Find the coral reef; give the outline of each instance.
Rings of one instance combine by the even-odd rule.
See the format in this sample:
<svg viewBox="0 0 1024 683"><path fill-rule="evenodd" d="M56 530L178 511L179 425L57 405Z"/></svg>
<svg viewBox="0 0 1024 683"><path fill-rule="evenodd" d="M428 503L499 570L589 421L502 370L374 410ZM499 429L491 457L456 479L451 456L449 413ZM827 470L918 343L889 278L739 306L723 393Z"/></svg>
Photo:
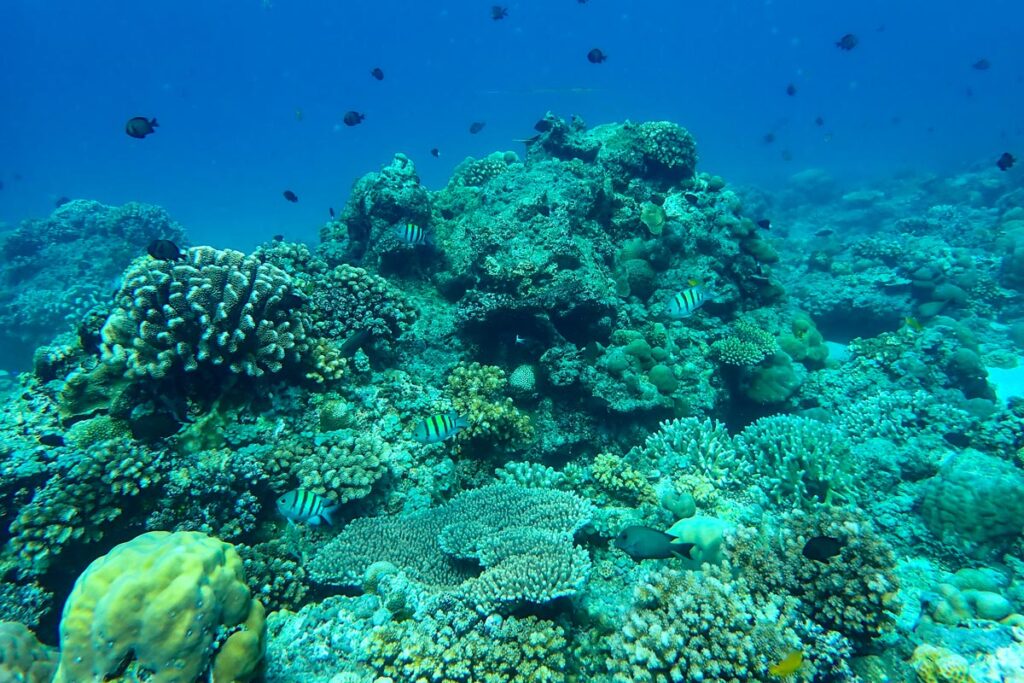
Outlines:
<svg viewBox="0 0 1024 683"><path fill-rule="evenodd" d="M27 627L19 623L0 621L0 680L16 683L51 683L57 664L57 654L55 650L41 644Z"/></svg>

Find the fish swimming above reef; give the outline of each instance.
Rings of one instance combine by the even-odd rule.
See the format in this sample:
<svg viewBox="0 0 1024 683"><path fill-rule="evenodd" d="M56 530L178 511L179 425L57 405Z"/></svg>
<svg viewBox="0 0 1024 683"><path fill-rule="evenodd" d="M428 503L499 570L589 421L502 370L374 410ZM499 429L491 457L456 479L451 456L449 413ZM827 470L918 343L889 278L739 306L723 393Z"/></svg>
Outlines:
<svg viewBox="0 0 1024 683"><path fill-rule="evenodd" d="M825 122L823 117L819 115L815 118L814 122L816 126L823 126Z"/></svg>
<svg viewBox="0 0 1024 683"><path fill-rule="evenodd" d="M277 498L277 510L290 522L306 523L312 526L317 526L323 523L332 524L331 515L338 507L330 505L328 500L315 493L301 488L297 488Z"/></svg>
<svg viewBox="0 0 1024 683"><path fill-rule="evenodd" d="M343 123L347 126L352 127L360 124L365 119L365 115L359 112L353 111L347 111L343 117Z"/></svg>
<svg viewBox="0 0 1024 683"><path fill-rule="evenodd" d="M760 228L766 230L771 230L771 224L770 219L765 218L757 221L754 223Z"/></svg>
<svg viewBox="0 0 1024 683"><path fill-rule="evenodd" d="M835 44L839 48L844 51L849 51L854 49L858 45L859 41L856 35L849 33L842 36Z"/></svg>
<svg viewBox="0 0 1024 683"><path fill-rule="evenodd" d="M177 261L185 258L185 255L174 242L164 239L158 239L152 241L147 247L147 252L152 258L163 261Z"/></svg>
<svg viewBox="0 0 1024 683"><path fill-rule="evenodd" d="M1006 171L1014 165L1016 158L1010 152L1004 152L999 158L996 163L997 167L1002 171Z"/></svg>
<svg viewBox="0 0 1024 683"><path fill-rule="evenodd" d="M61 196L56 199L54 203L55 208L59 208L64 205L70 202L72 200L65 196Z"/></svg>
<svg viewBox="0 0 1024 683"><path fill-rule="evenodd" d="M666 307L666 311L669 317L680 319L687 317L703 305L708 298L708 293L705 287L701 285L696 285L675 294L669 301Z"/></svg>
<svg viewBox="0 0 1024 683"><path fill-rule="evenodd" d="M137 139L142 139L155 132L155 128L159 126L156 118L148 119L144 117L137 116L128 120L125 127L126 134Z"/></svg>
<svg viewBox="0 0 1024 683"><path fill-rule="evenodd" d="M830 228L823 228L815 231L814 235L818 237L826 237L832 235L835 231Z"/></svg>
<svg viewBox="0 0 1024 683"><path fill-rule="evenodd" d="M594 64L598 64L602 63L607 60L607 56L601 49L597 48L592 48L587 54L587 58L589 62Z"/></svg>
<svg viewBox="0 0 1024 683"><path fill-rule="evenodd" d="M692 553L695 544L678 542L675 537L663 531L644 526L629 526L622 530L614 539L613 544L636 560L647 559L668 559L674 557L681 557L693 560Z"/></svg>
<svg viewBox="0 0 1024 683"><path fill-rule="evenodd" d="M384 80L384 73L382 69L376 66L370 73L373 78L379 81Z"/></svg>
<svg viewBox="0 0 1024 683"><path fill-rule="evenodd" d="M417 424L413 432L414 439L421 443L428 444L441 442L455 436L462 430L470 426L469 421L455 411L431 416Z"/></svg>
<svg viewBox="0 0 1024 683"><path fill-rule="evenodd" d="M486 122L478 121L479 122L474 122L470 125L468 130L470 134L476 134L480 132L485 128Z"/></svg>
<svg viewBox="0 0 1024 683"><path fill-rule="evenodd" d="M508 11L507 7L497 5L493 5L491 8L491 16L492 20L497 21L502 20L508 16Z"/></svg>
<svg viewBox="0 0 1024 683"><path fill-rule="evenodd" d="M991 64L987 58L981 58L972 64L972 68L976 70L982 71L990 69Z"/></svg>
<svg viewBox="0 0 1024 683"><path fill-rule="evenodd" d="M293 191L289 190L286 190L282 193L284 198L288 201L292 203L297 203L299 199L297 195Z"/></svg>
<svg viewBox="0 0 1024 683"><path fill-rule="evenodd" d="M834 537L821 535L813 537L806 542L802 550L803 557L822 563L827 563L832 558L838 555L842 549L847 544L842 540Z"/></svg>
<svg viewBox="0 0 1024 683"><path fill-rule="evenodd" d="M789 677L798 671L803 663L803 651L796 650L789 653L776 663L769 667L769 674L776 677L783 678Z"/></svg>
<svg viewBox="0 0 1024 683"><path fill-rule="evenodd" d="M797 93L797 89L794 83L789 83L786 88L786 94L789 96L793 96Z"/></svg>
<svg viewBox="0 0 1024 683"><path fill-rule="evenodd" d="M428 242L428 234L422 227L414 223L409 222L395 227L395 234L398 240L406 244L415 245L420 245Z"/></svg>
<svg viewBox="0 0 1024 683"><path fill-rule="evenodd" d="M438 158L440 155L440 151L437 147L430 149L430 153L434 158Z"/></svg>

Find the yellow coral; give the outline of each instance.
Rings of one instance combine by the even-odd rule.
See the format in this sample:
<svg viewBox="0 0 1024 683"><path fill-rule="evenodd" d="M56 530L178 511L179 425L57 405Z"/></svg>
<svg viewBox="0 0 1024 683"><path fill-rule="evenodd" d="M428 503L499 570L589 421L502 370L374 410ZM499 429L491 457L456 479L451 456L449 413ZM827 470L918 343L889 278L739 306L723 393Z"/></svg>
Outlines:
<svg viewBox="0 0 1024 683"><path fill-rule="evenodd" d="M632 503L657 503L657 496L653 487L640 471L628 465L621 457L608 453L603 453L596 456L591 471L595 481L604 489L615 497L624 499Z"/></svg>
<svg viewBox="0 0 1024 683"><path fill-rule="evenodd" d="M516 408L511 398L502 395L509 387L504 371L497 367L484 365L475 362L454 368L448 380L448 392L452 398L452 403L459 413L468 418L470 426L464 431L469 438L483 438L494 444L503 442L514 447L520 446L533 437L534 431L528 416Z"/></svg>
<svg viewBox="0 0 1024 683"><path fill-rule="evenodd" d="M55 650L40 643L29 629L20 623L10 622L0 622L0 681L7 682L36 683L47 683L52 680L57 658Z"/></svg>
<svg viewBox="0 0 1024 683"><path fill-rule="evenodd" d="M923 644L916 648L911 659L911 665L917 673L919 683L975 683L969 671L969 665L965 658L944 648Z"/></svg>
<svg viewBox="0 0 1024 683"><path fill-rule="evenodd" d="M212 667L214 683L252 680L263 657L265 627L262 606L253 598L243 580L242 561L231 545L197 532L149 532L118 546L89 565L77 581L65 605L60 627L61 655L55 683L68 683L98 680L126 681L141 677L152 683L191 683Z"/></svg>

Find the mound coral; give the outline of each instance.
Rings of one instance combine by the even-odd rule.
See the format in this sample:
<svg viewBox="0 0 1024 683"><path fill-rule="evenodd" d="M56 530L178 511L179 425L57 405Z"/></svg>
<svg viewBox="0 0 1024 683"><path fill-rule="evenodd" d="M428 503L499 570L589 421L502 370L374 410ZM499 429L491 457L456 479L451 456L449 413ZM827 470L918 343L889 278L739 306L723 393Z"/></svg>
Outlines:
<svg viewBox="0 0 1024 683"><path fill-rule="evenodd" d="M88 680L107 680L111 675L130 676L159 683L190 683L205 673L215 683L253 680L264 652L264 608L252 597L244 582L241 559L230 545L196 532L149 532L118 546L94 562L80 575L65 606L60 628L61 652L55 683L77 683Z"/></svg>
<svg viewBox="0 0 1024 683"><path fill-rule="evenodd" d="M0 681L15 683L51 683L57 664L57 654L54 649L41 644L30 630L22 624L0 621Z"/></svg>

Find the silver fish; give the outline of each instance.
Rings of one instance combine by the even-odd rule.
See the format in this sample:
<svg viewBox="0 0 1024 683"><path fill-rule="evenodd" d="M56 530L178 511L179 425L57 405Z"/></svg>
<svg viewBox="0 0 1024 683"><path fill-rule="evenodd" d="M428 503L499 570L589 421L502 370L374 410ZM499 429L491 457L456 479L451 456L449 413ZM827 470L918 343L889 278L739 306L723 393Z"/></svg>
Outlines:
<svg viewBox="0 0 1024 683"><path fill-rule="evenodd" d="M332 525L331 515L338 507L330 505L328 500L313 492L298 488L284 494L277 499L277 508L282 515L291 522L307 523L313 527L325 522Z"/></svg>

